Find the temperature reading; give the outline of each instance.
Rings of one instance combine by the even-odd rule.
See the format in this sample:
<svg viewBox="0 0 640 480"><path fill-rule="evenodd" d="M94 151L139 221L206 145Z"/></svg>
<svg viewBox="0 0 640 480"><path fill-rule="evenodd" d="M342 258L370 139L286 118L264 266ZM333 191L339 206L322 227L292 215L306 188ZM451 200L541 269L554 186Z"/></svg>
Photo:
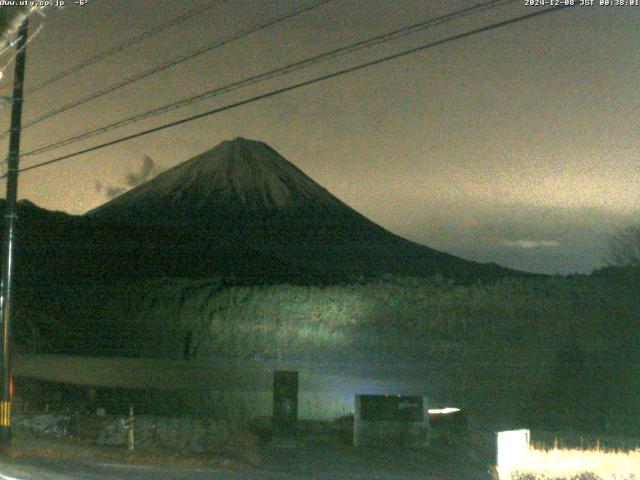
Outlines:
<svg viewBox="0 0 640 480"><path fill-rule="evenodd" d="M90 0L79 0L75 1L75 3L80 6L83 6L90 2L88 1Z"/></svg>

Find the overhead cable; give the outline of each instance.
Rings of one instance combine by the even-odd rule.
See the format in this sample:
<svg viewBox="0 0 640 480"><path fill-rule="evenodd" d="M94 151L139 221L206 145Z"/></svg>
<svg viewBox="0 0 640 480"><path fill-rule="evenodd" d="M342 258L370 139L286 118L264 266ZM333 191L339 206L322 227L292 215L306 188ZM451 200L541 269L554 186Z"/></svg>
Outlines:
<svg viewBox="0 0 640 480"><path fill-rule="evenodd" d="M198 114L116 139L20 169L21 172L32 170L63 161L72 158L154 133L199 119L210 116L258 101L305 87L350 73L430 49L434 47L524 21L537 17L569 8L570 4L553 7L501 21L442 39L415 47L371 61L350 67L278 89L243 100L239 101ZM5 178L4 174L0 179Z"/></svg>
<svg viewBox="0 0 640 480"><path fill-rule="evenodd" d="M25 90L25 94L31 94L58 81L67 77L109 57L123 51L132 46L173 27L207 11L217 6L231 0L214 0L208 2L199 8L189 11L153 28L86 59L75 65Z"/></svg>
<svg viewBox="0 0 640 480"><path fill-rule="evenodd" d="M253 26L235 33L230 36L206 46L201 47L186 54L119 81L95 92L50 111L27 122L22 127L23 130L62 113L111 93L136 82L193 59L206 53L262 30L295 17L333 1L334 0L321 0L312 4ZM10 131L5 131L0 135L0 139L6 137Z"/></svg>
<svg viewBox="0 0 640 480"><path fill-rule="evenodd" d="M215 97L235 91L245 87L283 76L306 67L360 50L392 41L420 31L457 20L465 16L517 2L518 0L491 0L482 3L433 18L383 34L379 35L299 61L207 91L191 97L155 108L82 133L65 138L54 143L37 147L24 153L23 157L37 155L69 145L126 126Z"/></svg>

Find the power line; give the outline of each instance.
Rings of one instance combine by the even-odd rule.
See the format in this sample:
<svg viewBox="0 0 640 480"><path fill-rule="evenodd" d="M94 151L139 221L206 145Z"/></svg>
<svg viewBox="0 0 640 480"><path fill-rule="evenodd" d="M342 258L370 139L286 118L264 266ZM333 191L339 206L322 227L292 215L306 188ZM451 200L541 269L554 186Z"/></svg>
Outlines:
<svg viewBox="0 0 640 480"><path fill-rule="evenodd" d="M471 14L516 2L517 0L490 0L490 1L482 3L427 20L383 34L379 35L290 64L207 91L189 98L158 107L136 115L66 138L54 143L38 147L24 153L23 156L30 156L37 155L93 137L161 114L234 91L252 85L288 74L306 67L353 52L381 44L439 25L450 22Z"/></svg>
<svg viewBox="0 0 640 480"><path fill-rule="evenodd" d="M147 39L209 10L230 0L213 0L197 9L191 10L160 25L138 35L115 46L85 60L25 90L25 94L30 94L39 90L90 66L113 55L125 50L135 44Z"/></svg>
<svg viewBox="0 0 640 480"><path fill-rule="evenodd" d="M334 78L403 57L461 39L547 14L562 10L571 7L568 5L561 5L495 23L436 41L425 44L374 60L298 83L239 101L179 120L110 141L65 155L27 167L22 168L18 171L23 172L39 168L66 160L83 154L95 151L166 129L242 106ZM7 177L3 174L0 179Z"/></svg>
<svg viewBox="0 0 640 480"><path fill-rule="evenodd" d="M22 126L22 130L74 108L87 103L129 85L204 54L213 50L280 23L322 6L334 0L321 0L309 5L298 9L294 11L248 28L235 33L230 36L206 46L202 47L169 61L151 68L139 74L127 78L79 99L48 112L26 123ZM0 135L0 139L6 137L10 131L5 131Z"/></svg>

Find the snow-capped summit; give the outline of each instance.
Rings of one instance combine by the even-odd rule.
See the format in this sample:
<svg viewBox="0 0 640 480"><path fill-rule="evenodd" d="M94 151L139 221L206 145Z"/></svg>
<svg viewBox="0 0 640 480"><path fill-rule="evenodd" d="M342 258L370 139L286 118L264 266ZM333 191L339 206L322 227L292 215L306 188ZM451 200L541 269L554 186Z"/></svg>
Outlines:
<svg viewBox="0 0 640 480"><path fill-rule="evenodd" d="M388 231L346 205L267 145L257 141L235 138L180 164L88 213L87 217L104 224L128 224L142 229L159 227L179 232L185 239L180 248L186 251L193 245L200 245L204 239L212 239L233 249L242 245L305 270L328 273L394 273L428 274L437 273L472 275L481 272L491 275L506 273L501 267L476 264L407 240ZM149 238L149 242L162 242L166 240Z"/></svg>
<svg viewBox="0 0 640 480"><path fill-rule="evenodd" d="M117 218L121 215L136 215L139 221L156 219L188 221L198 223L232 211L237 212L243 211L256 213L291 207L334 206L344 206L341 202L266 144L238 137L230 141L224 141L214 148L168 170L150 181L131 190L90 212L88 216Z"/></svg>

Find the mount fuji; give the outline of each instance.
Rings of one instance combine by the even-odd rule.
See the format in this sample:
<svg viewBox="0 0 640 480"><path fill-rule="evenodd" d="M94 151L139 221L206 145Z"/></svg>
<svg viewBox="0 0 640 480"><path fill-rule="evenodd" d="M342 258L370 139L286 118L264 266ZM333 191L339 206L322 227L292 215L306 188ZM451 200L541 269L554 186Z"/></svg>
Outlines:
<svg viewBox="0 0 640 480"><path fill-rule="evenodd" d="M181 234L200 242L214 240L227 247L241 245L287 264L312 276L329 277L336 275L363 275L391 273L418 275L440 274L463 278L504 276L514 272L496 265L471 262L404 239L386 230L346 205L266 144L237 137L170 169L151 180L87 213L84 218L102 225L128 225L136 229L179 229Z"/></svg>

